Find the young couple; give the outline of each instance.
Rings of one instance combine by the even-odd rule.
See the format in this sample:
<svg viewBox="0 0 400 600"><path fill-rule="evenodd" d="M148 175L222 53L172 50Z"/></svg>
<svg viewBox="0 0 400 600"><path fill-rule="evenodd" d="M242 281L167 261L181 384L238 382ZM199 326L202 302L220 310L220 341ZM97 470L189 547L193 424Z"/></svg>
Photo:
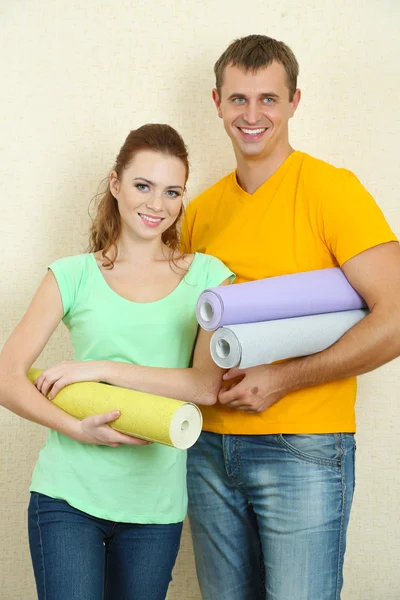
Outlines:
<svg viewBox="0 0 400 600"><path fill-rule="evenodd" d="M234 41L215 63L216 86L212 96L236 155L237 169L188 204L179 241L178 226L189 171L187 149L177 131L166 125L146 125L130 133L118 155L92 226L88 253L53 262L23 318L3 348L0 361L2 406L50 429L33 474L29 512L29 541L39 600L164 600L171 577L187 506L185 452L127 437L108 426L119 415L115 411L78 421L47 400L73 381L97 381L194 402L202 407L205 428L198 442L188 452L187 477L190 522L203 600L339 600L346 535L354 486L355 377L388 362L400 354L400 287L400 255L397 240L375 202L351 172L324 163L289 146L288 124L300 101L297 60L288 46L265 36L253 35ZM312 357L224 373L209 358L210 333L198 329L194 310L199 294L208 287L238 282L339 265L372 311L334 346ZM71 331L75 360L48 368L32 386L26 375L61 320Z"/></svg>

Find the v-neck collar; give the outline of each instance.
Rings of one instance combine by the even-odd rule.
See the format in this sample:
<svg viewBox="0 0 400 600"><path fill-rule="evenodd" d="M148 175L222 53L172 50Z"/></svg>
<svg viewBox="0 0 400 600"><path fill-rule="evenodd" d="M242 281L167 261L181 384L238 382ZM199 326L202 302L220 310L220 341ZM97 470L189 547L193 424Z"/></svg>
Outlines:
<svg viewBox="0 0 400 600"><path fill-rule="evenodd" d="M244 202L251 202L266 194L270 195L274 193L291 166L295 157L297 157L303 153L296 150L291 153L272 175L252 194L248 193L239 185L237 177L237 170L231 173L230 180L231 187L237 197Z"/></svg>

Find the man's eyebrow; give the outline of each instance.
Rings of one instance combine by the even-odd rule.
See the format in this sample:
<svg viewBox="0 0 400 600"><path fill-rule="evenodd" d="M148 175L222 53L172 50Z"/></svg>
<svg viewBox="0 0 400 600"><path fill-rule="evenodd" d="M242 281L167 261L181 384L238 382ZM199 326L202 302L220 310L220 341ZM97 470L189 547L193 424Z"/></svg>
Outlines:
<svg viewBox="0 0 400 600"><path fill-rule="evenodd" d="M236 93L237 92L233 93L228 97L228 101L229 100L233 99L237 97L246 98L246 94Z"/></svg>
<svg viewBox="0 0 400 600"><path fill-rule="evenodd" d="M279 98L278 94L274 92L262 92L259 96L264 98L267 97L275 98ZM228 98L228 100L231 100L238 97L241 98L247 98L246 94L237 92L231 94Z"/></svg>
<svg viewBox="0 0 400 600"><path fill-rule="evenodd" d="M150 185L157 185L153 182L143 177L137 177L132 180L134 181L143 181ZM182 190L184 189L181 185L177 184L178 185L171 185L167 186L168 190L170 188L178 188Z"/></svg>
<svg viewBox="0 0 400 600"><path fill-rule="evenodd" d="M279 94L278 94L274 92L269 92L260 94L262 97L280 98Z"/></svg>

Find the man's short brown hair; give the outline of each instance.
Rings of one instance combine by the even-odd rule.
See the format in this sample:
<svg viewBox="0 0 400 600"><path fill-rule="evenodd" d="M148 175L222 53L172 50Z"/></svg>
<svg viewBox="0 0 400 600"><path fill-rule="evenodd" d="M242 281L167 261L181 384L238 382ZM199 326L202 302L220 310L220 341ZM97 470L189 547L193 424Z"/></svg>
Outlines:
<svg viewBox="0 0 400 600"><path fill-rule="evenodd" d="M263 35L251 35L234 40L216 62L214 68L216 79L216 88L220 96L221 87L223 83L223 77L225 68L230 65L238 67L244 70L254 72L269 65L274 61L279 62L284 68L286 72L289 91L289 99L292 100L297 87L297 79L299 72L299 66L296 57L290 48L284 43Z"/></svg>

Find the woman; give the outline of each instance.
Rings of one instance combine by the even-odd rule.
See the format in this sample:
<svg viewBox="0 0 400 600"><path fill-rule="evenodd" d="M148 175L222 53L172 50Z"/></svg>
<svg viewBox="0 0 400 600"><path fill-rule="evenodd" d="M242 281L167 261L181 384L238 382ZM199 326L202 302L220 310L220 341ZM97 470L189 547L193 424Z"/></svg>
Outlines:
<svg viewBox="0 0 400 600"><path fill-rule="evenodd" d="M157 444L150 444L115 431L108 426L118 415L117 411L78 420L60 410L44 396L50 391L53 397L61 387L74 381L97 380L203 404L215 403L222 375L209 356L209 333L198 331L194 308L199 294L207 287L229 283L232 274L219 260L202 254L182 255L178 250L177 225L183 209L182 201L189 170L187 150L180 136L168 125L145 125L129 134L117 158L91 229L89 253L59 260L52 264L23 318L6 343L0 356L1 404L15 413L50 428L47 444L42 449L33 474L29 512L29 540L39 600L164 600L179 546L182 524L186 511L186 452ZM49 369L32 385L27 378L27 373L61 320L71 331L75 361Z"/></svg>

